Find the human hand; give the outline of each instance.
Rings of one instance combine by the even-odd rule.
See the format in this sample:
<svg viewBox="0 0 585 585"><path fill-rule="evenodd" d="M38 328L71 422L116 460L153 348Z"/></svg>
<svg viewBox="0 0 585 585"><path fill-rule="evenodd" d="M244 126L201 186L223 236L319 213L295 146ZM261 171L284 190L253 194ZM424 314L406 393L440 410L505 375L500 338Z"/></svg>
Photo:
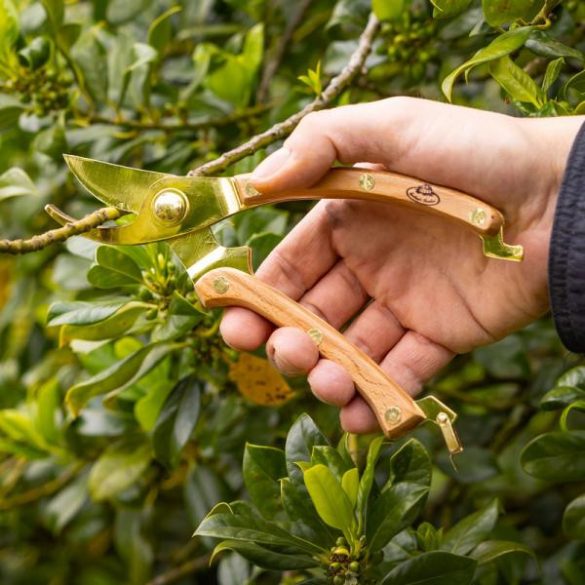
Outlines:
<svg viewBox="0 0 585 585"><path fill-rule="evenodd" d="M399 206L357 201L328 200L319 202L272 253L257 272L257 277L289 295L339 329L351 321L344 334L412 395L456 355L495 341L538 318L548 309L547 278L548 249L556 201L568 153L583 118L522 119L412 98L392 98L378 102L343 107L308 115L280 149L265 160L252 175L253 186L263 192L310 186L325 174L336 160L345 163L366 163L464 191L500 209L506 218L506 241L525 246L525 261L520 264L485 258L476 235L448 220ZM350 432L368 432L377 428L376 419L364 400L357 394L348 373L333 362L319 358L316 346L304 332L291 328L278 329L248 310L231 307L225 314L220 328L225 341L235 348L250 350L267 341L267 353L277 367L286 374L306 373L313 392L324 401L341 407L341 425Z"/></svg>

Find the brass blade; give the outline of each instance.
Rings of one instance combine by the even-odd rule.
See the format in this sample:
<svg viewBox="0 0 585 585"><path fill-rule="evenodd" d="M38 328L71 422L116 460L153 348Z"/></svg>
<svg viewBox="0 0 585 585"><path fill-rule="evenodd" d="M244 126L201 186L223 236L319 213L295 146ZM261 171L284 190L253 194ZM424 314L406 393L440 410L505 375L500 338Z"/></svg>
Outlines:
<svg viewBox="0 0 585 585"><path fill-rule="evenodd" d="M195 281L205 273L214 268L220 267L231 267L249 273L253 272L251 260L251 249L246 246L227 248L219 244L210 228L204 228L180 236L169 241L170 246L184 264L191 279Z"/></svg>
<svg viewBox="0 0 585 585"><path fill-rule="evenodd" d="M138 213L142 205L143 200L152 185L163 178L175 176L152 171L131 168L77 156L65 154L64 158L69 168L82 185L95 197L108 205L130 212Z"/></svg>

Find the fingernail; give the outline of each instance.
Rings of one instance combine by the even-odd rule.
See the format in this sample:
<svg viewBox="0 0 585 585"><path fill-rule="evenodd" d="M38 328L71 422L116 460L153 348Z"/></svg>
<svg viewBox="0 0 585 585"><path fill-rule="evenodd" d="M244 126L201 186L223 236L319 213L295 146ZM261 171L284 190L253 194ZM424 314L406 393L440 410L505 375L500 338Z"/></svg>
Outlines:
<svg viewBox="0 0 585 585"><path fill-rule="evenodd" d="M263 182L278 173L278 172L286 163L289 158L291 153L288 149L283 147L270 155L253 171L250 179L252 182L256 181Z"/></svg>

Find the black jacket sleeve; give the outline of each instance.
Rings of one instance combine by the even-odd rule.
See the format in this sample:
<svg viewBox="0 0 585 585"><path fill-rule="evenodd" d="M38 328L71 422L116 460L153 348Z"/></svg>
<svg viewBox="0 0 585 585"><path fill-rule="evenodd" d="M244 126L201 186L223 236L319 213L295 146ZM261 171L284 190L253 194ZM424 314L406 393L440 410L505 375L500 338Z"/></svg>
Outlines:
<svg viewBox="0 0 585 585"><path fill-rule="evenodd" d="M553 318L562 343L570 350L579 353L585 353L585 123L578 133L571 150L561 188L555 214L549 254L549 288Z"/></svg>

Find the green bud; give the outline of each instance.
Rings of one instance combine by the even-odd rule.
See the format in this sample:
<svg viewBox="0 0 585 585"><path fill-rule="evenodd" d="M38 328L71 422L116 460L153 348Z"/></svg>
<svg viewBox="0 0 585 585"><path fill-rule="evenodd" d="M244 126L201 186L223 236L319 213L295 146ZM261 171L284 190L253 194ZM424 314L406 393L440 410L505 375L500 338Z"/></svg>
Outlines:
<svg viewBox="0 0 585 585"><path fill-rule="evenodd" d="M353 561L349 564L349 568L352 572L359 573L360 567L360 566L359 562L355 561Z"/></svg>
<svg viewBox="0 0 585 585"><path fill-rule="evenodd" d="M336 546L339 547L347 547L348 544L345 538L341 536L336 539Z"/></svg>
<svg viewBox="0 0 585 585"><path fill-rule="evenodd" d="M339 546L334 549L333 554L335 556L340 558L341 559L345 558L349 558L350 554L348 549L344 546Z"/></svg>
<svg viewBox="0 0 585 585"><path fill-rule="evenodd" d="M158 313L158 309L154 308L146 312L145 317L148 320L153 320L157 317Z"/></svg>
<svg viewBox="0 0 585 585"><path fill-rule="evenodd" d="M336 585L344 585L345 582L345 578L341 576L338 575L333 578L333 584Z"/></svg>

